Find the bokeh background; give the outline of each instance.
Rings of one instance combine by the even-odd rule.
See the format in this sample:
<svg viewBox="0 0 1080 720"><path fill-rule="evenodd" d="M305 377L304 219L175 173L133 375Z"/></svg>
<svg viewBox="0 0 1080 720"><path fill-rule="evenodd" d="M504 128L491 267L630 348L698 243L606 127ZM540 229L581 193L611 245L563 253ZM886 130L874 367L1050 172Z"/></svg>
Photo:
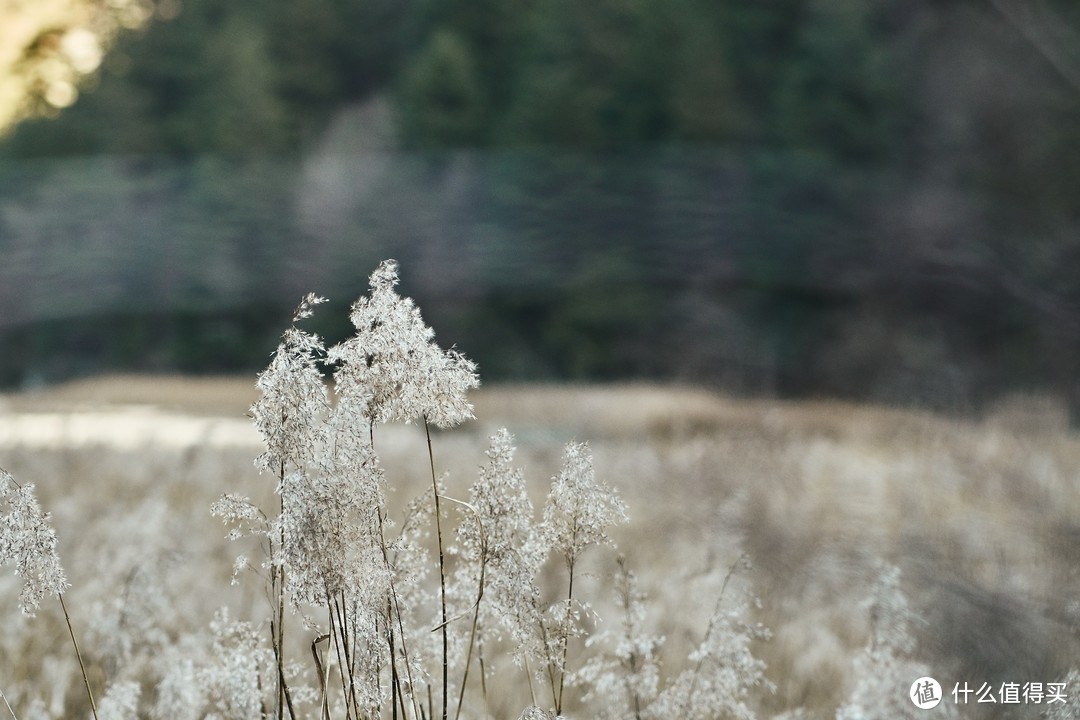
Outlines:
<svg viewBox="0 0 1080 720"><path fill-rule="evenodd" d="M1075 407L1080 399L1080 203L1080 6L1065 0L331 0L47 0L31 3L0 1L0 386L15 389L108 372L248 373L262 368L300 295L315 290L334 301L315 323L333 341L347 333L343 309L366 289L367 274L386 256L402 261L403 293L414 296L442 341L477 359L485 380L684 380L746 395L839 397L974 412L1006 393L1045 393Z"/></svg>
<svg viewBox="0 0 1080 720"><path fill-rule="evenodd" d="M239 491L272 508L274 483L251 468L261 444L243 414L299 298L312 291L332 298L305 326L334 344L350 334L347 309L382 258L401 261L402 295L414 297L442 347L454 345L479 364L478 420L434 438L451 497L465 497L490 433L505 425L515 434L534 504L541 505L567 440L589 440L599 474L628 499L632 523L614 533L650 598L648 629L665 636L664 671L669 681L711 629L709 613L740 556L754 561L732 588L759 597L744 613L774 634L753 646L778 688L754 701L763 718L833 718L850 699L904 706L911 681L932 671L948 692L957 683L1054 682L1076 668L1080 650L1080 436L1080 201L1080 3L1063 0L0 0L0 463L23 483L36 483L55 522L94 688L137 681L146 717L172 662L213 660L206 628L222 603L257 622L267 616L259 582L229 586L235 550L206 508L225 491ZM67 632L56 610L32 622L17 617L18 578L4 568L0 585L0 687L21 717L87 717L74 658L50 643ZM866 661L879 617L874 587L883 565L899 567L918 651L889 675ZM395 426L378 437L395 508L431 486L422 430ZM527 700L511 687L487 715L516 718ZM970 717L1041 717L1044 705L1013 713L964 707ZM610 588L611 557L596 553L598 589Z"/></svg>

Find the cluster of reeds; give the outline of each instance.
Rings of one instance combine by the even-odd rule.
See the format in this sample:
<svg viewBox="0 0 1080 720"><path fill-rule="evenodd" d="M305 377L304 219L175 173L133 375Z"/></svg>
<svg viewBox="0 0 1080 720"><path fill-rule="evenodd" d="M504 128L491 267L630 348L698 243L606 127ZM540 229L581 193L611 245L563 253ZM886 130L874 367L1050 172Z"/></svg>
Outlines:
<svg viewBox="0 0 1080 720"><path fill-rule="evenodd" d="M541 522L535 522L508 431L493 435L487 461L465 499L447 496L437 469L430 427L448 428L473 416L465 393L479 384L474 365L457 351L439 349L413 302L396 294L397 266L388 260L371 275L371 293L352 305L353 337L331 347L297 326L322 299L310 295L302 302L271 363L257 383L263 394L251 412L268 448L257 464L275 479L279 506L269 513L237 495L225 495L212 511L233 525L235 537L253 533L262 539L266 554L257 564L240 557L237 568L250 567L264 575L273 602L269 631L274 667L269 679L274 717L301 715L287 668L286 612L302 613L307 619L314 683L301 694L314 700L322 717L458 718L462 714L471 674L483 696L492 659L484 654L504 634L513 639L513 650L536 705L541 695L557 714L564 704L570 639L579 634L587 607L575 595L574 579L580 556L589 546L608 542L607 527L625 518L625 507L612 490L596 479L587 445L567 446L562 471L554 480ZM381 424L414 421L425 428L431 489L411 504L399 528L387 510L386 480L377 451ZM549 555L560 557L565 563L567 594L556 603L543 603L536 580ZM452 509L460 521L454 534L447 525Z"/></svg>
<svg viewBox="0 0 1080 720"><path fill-rule="evenodd" d="M274 507L263 507L240 493L225 493L210 510L228 525L229 537L253 548L234 562L234 582L255 578L266 590L266 615L240 620L223 608L199 638L175 639L149 674L116 677L97 703L85 668L80 675L94 718L276 718L441 720L498 716L492 696L516 685L521 718L553 718L568 714L601 718L755 718L773 687L753 646L770 634L752 620L754 599L728 587L743 558L722 576L718 593L698 603L715 607L681 667L664 667L661 638L645 619L650 604L627 561L611 552L610 603L617 615L602 626L582 588L583 556L591 547L612 545L609 529L626 520L627 508L614 489L598 478L588 444L568 443L541 510L533 508L508 430L494 432L477 476L463 496L452 497L440 472L432 429L453 427L473 416L466 392L479 385L475 365L457 351L440 349L414 302L397 294L397 264L387 260L371 276L369 293L352 305L353 336L333 346L300 327L323 300L311 294L302 301L257 386L261 393L250 414L266 445L255 465L274 484ZM56 537L29 484L21 486L0 470L0 563L11 563L23 580L22 609L31 613L49 595L59 598L80 669L84 665L63 597L68 585L56 549ZM380 428L399 421L423 427L429 487L396 519L388 508L388 480L380 459ZM867 650L856 690L872 704L874 678L920 668L902 660L911 649L897 576L882 574L876 642ZM841 717L870 716L850 702L841 708ZM20 711L8 704L0 677L0 696L8 713L18 720ZM47 717L40 706L27 716Z"/></svg>

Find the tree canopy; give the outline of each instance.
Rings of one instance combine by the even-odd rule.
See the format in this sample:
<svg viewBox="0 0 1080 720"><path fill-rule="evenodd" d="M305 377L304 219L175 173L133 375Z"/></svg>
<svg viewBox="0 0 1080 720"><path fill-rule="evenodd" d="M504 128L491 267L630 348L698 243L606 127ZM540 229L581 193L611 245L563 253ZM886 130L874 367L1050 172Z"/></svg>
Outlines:
<svg viewBox="0 0 1080 720"><path fill-rule="evenodd" d="M447 293L451 277L473 285L468 299L446 303L440 324L483 342L479 328L501 328L510 334L491 347L491 362L508 374L729 376L749 373L774 390L864 392L888 373L899 386L941 368L962 368L967 384L1046 381L1071 388L1070 370L1080 358L1079 206L1075 200L1080 168L1080 6L1063 0L315 0L158 0L157 5L46 0L8 7L62 8L66 13L16 37L16 24L0 21L0 48L22 50L0 61L0 123L10 126L0 145L0 254L37 258L52 244L103 247L115 233L143 237L148 286L163 312L196 313L200 288L254 335L251 308L268 301L254 276L223 284L210 263L179 272L161 254L188 253L228 265L249 257L289 292L317 270L336 275L326 286L351 287L353 265L366 266L386 250L427 270L417 295ZM131 216L92 223L93 211L67 230L48 210L73 198ZM535 344L546 349L536 357L499 358L496 352ZM67 75L29 67L66 57ZM10 102L13 68L20 68L22 100ZM91 22L88 8L107 8L111 19ZM510 270L526 275L521 283L498 279Z"/></svg>

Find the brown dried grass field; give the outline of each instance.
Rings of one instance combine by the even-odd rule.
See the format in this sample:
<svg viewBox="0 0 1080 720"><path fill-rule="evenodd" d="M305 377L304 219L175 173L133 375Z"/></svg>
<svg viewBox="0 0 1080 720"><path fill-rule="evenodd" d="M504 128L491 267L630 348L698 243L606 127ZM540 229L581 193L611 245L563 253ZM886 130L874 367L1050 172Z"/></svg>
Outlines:
<svg viewBox="0 0 1080 720"><path fill-rule="evenodd" d="M871 620L867 597L881 560L901 567L903 589L918 617L915 658L928 665L947 690L955 683L1054 681L1076 664L1080 618L1080 441L1053 402L1015 398L987 417L958 420L921 412L825 401L737 400L695 388L648 386L522 386L486 387L472 394L477 420L434 436L435 461L450 474L448 492L462 494L482 463L487 435L505 425L513 435L537 507L568 439L590 442L598 472L629 504L631 521L615 539L649 595L649 623L667 640L661 657L672 665L700 640L727 570L744 551L754 566L736 579L762 601L754 619L771 628L772 638L754 645L778 691L759 703L764 718L802 705L810 717L831 717L852 690L851 663L866 644ZM102 687L124 658L150 665L207 623L221 604L256 615L264 599L253 583L229 586L235 549L207 507L225 491L239 491L268 504L274 483L257 475L251 461L261 448L245 413L257 394L249 378L110 377L0 398L0 464L23 482L34 483L60 537L60 553L72 583L68 600L91 662L91 680ZM33 619L19 616L17 581L5 567L0 579L0 690L16 702L38 698L55 713L82 707L61 615L49 608ZM425 487L428 469L423 433L413 425L382 430L379 445L397 508ZM604 595L614 562L610 551L593 550L587 587L602 619L617 614ZM514 694L492 704L493 717L516 717L524 698Z"/></svg>

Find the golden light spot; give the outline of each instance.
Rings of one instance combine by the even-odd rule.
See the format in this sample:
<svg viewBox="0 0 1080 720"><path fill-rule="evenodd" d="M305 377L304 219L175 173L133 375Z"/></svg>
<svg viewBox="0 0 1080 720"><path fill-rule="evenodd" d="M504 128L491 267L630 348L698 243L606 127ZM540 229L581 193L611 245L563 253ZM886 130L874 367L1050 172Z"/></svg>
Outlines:
<svg viewBox="0 0 1080 720"><path fill-rule="evenodd" d="M152 8L143 3L137 2L131 2L124 7L119 9L117 17L121 26L129 30L133 30L143 26L152 16L153 12Z"/></svg>
<svg viewBox="0 0 1080 720"><path fill-rule="evenodd" d="M49 84L45 92L45 99L53 108L62 109L71 106L76 100L78 95L77 91L72 83L65 80L58 80Z"/></svg>
<svg viewBox="0 0 1080 720"><path fill-rule="evenodd" d="M84 28L76 28L65 34L60 43L61 50L70 62L71 66L77 73L88 74L96 70L102 61L102 50L96 35Z"/></svg>
<svg viewBox="0 0 1080 720"><path fill-rule="evenodd" d="M10 130L18 121L37 115L52 116L77 101L80 87L92 87L92 81L117 33L144 25L154 15L154 3L148 0L0 0L0 136ZM180 0L167 0L166 15L180 13Z"/></svg>

